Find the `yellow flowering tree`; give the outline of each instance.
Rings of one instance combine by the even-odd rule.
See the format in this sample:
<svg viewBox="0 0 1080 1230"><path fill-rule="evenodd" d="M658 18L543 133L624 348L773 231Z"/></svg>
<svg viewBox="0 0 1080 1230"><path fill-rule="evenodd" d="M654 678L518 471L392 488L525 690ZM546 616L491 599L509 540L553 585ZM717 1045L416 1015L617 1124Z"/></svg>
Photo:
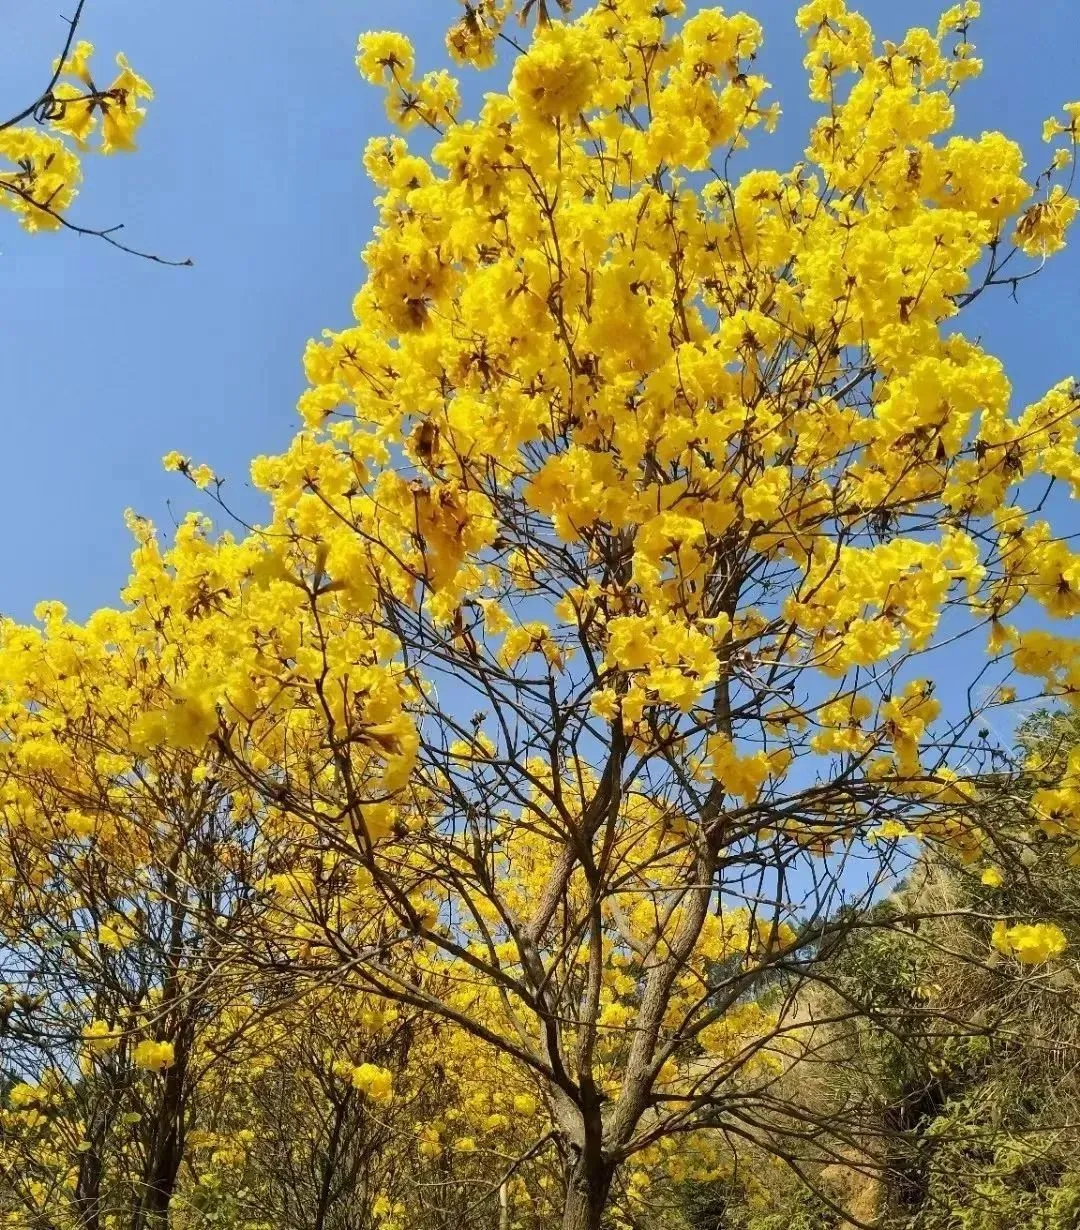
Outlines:
<svg viewBox="0 0 1080 1230"><path fill-rule="evenodd" d="M81 627L70 622L60 604L38 606L39 628L24 628L0 619L0 932L4 951L0 1041L5 1071L18 1081L1 1110L0 1162L7 1189L17 1195L18 1224L99 1230L122 1225L137 1230L164 1224L180 1179L188 1135L201 1111L197 1093L229 1059L227 1048L208 1048L207 1032L221 1033L221 1013L249 990L236 971L237 956L258 932L260 871L242 807L215 752L145 746L137 738L140 718L163 692L161 668L179 655L164 625L141 634L119 613L103 612Z"/></svg>
<svg viewBox="0 0 1080 1230"><path fill-rule="evenodd" d="M419 73L407 39L387 32L363 37L357 60L399 124L428 135L372 140L364 157L380 206L352 326L309 344L301 430L283 455L255 459L251 477L272 506L266 523L238 542L189 519L168 549L142 524L124 620L153 682L125 730L129 756L211 756L244 816L268 912L247 952L256 969L337 983L446 1022L510 1065L514 1095L532 1098L538 1121L504 1171L509 1218L516 1170L547 1142L557 1157L566 1230L598 1227L618 1183L640 1199L652 1158L693 1132L765 1148L799 1172L800 1106L784 1092L813 1047L798 1019L799 993L855 930L917 924L918 914L870 912L913 838L993 874L1003 840L984 799L1008 787L1009 769L982 731L986 714L1026 692L1076 700L1080 655L1062 623L1080 611L1080 565L1045 489L1080 492L1078 389L1066 379L1031 406L1016 406L1003 365L959 326L978 296L1016 283L1061 249L1078 204L1069 191L1080 103L1046 126L1055 150L1044 173L1029 181L1020 148L1004 135L952 136L959 89L979 68L969 37L978 4L953 5L936 26L883 42L840 0L814 0L797 11L818 118L798 166L733 175L730 158L779 117L757 65L763 30L746 14L607 0L567 23L544 18L516 49L508 81L467 118L449 72ZM484 3L450 33L450 55L483 66L493 59L507 11ZM993 943L1026 963L1054 960L1061 942L1039 919L1002 918ZM1080 832L1080 799L1068 788L1054 802L1052 839L1069 855ZM13 755L48 741L31 688L21 690ZM166 464L223 498L212 470L171 454ZM819 1128L840 1154L858 1106Z"/></svg>
<svg viewBox="0 0 1080 1230"><path fill-rule="evenodd" d="M227 1226L230 1230L346 1230L374 1230L398 1201L408 1174L407 1152L410 1133L401 1120L409 1114L423 1081L413 1071L412 1056L424 1033L414 1020L386 1004L326 986L301 997L282 994L281 984L252 985L250 995L233 1003L209 1028L200 1041L205 1054L221 1054L227 1061L209 1066L197 1092L202 1114L185 1141L186 1160L174 1206L176 1222L191 1227Z"/></svg>

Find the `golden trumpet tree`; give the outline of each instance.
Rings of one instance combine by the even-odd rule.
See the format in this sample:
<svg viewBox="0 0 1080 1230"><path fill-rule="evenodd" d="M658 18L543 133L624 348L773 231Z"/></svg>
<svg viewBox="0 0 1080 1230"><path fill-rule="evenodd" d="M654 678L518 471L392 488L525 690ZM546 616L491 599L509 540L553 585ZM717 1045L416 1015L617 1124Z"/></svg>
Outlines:
<svg viewBox="0 0 1080 1230"><path fill-rule="evenodd" d="M238 950L257 932L259 871L253 836L213 749L145 748L131 740L142 714L161 692L172 647L161 630L137 636L122 613L102 612L82 627L71 624L59 604L40 605L41 630L0 623L4 672L0 692L0 920L3 948L0 1060L14 1081L0 1136L0 1172L17 1201L12 1224L95 1230L143 1230L166 1223L200 1107L197 1092L229 1057L228 1047L209 1047L231 1005L250 996L237 967Z"/></svg>
<svg viewBox="0 0 1080 1230"><path fill-rule="evenodd" d="M1029 181L1019 146L1001 134L951 136L962 83L980 70L969 35L978 4L953 5L936 26L883 42L839 0L800 7L811 96L821 110L798 166L733 174L731 157L779 117L756 66L763 30L746 14L607 0L565 23L544 18L515 56L507 85L467 118L448 72L418 73L408 40L385 32L362 38L357 61L401 125L431 134L413 148L402 135L370 142L364 162L381 195L353 326L309 344L301 430L282 456L256 458L251 475L272 506L267 523L236 542L189 520L168 551L142 526L125 616L159 683L126 734L134 758L177 749L220 762L255 840L270 912L260 967L326 978L444 1020L508 1063L537 1109L559 1160L566 1230L599 1227L615 1181L664 1143L697 1131L766 1148L797 1171L808 1131L842 1151L860 1110L814 1125L784 1093L792 1065L812 1056L798 1018L799 990L855 929L919 921L869 908L900 866L906 836L991 870L1003 841L982 801L1008 779L982 721L1018 687L1073 701L1080 690L1080 654L1061 624L1080 610L1080 563L1047 490L1080 491L1077 387L1065 380L1032 405L1016 406L1003 364L962 330L964 311L980 296L1021 280L1061 249L1078 204L1070 192L1080 103L1047 124L1049 167ZM1062 937L1036 918L1007 918L993 943L1022 963L1054 959ZM450 33L452 56L489 62L506 11L485 3ZM1067 856L1080 833L1080 798L1065 789L1039 821ZM54 741L24 690L8 754ZM213 471L172 453L165 464L217 491Z"/></svg>
<svg viewBox="0 0 1080 1230"><path fill-rule="evenodd" d="M202 1111L197 1128L189 1135L175 1222L186 1227L225 1225L231 1230L373 1230L386 1224L404 1189L410 1155L411 1115L424 1074L414 1072L413 1055L422 1035L408 1015L389 1005L328 986L274 1004L271 984L253 984L249 997L232 1005L203 1040L205 1048L225 1058L207 1071L198 1091Z"/></svg>

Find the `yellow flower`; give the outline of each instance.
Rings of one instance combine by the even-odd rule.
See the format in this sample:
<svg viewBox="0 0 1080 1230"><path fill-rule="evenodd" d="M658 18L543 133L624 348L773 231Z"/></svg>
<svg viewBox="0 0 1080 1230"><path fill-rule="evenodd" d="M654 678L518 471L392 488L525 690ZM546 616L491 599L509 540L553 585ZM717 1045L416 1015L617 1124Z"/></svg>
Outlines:
<svg viewBox="0 0 1080 1230"><path fill-rule="evenodd" d="M555 21L543 27L537 33L526 54L517 58L512 76L509 93L523 119L544 122L572 119L586 106L597 77L596 65L583 31Z"/></svg>
<svg viewBox="0 0 1080 1230"><path fill-rule="evenodd" d="M890 818L878 826L870 835L871 837L886 840L902 839L911 835L906 825L894 818Z"/></svg>
<svg viewBox="0 0 1080 1230"><path fill-rule="evenodd" d="M136 938L135 931L130 922L121 914L114 912L107 915L97 926L97 935L98 941L102 946L119 952Z"/></svg>
<svg viewBox="0 0 1080 1230"><path fill-rule="evenodd" d="M94 818L78 810L69 810L64 815L64 824L74 835L81 838L92 835L97 827Z"/></svg>
<svg viewBox="0 0 1080 1230"><path fill-rule="evenodd" d="M167 1041L157 1041L148 1039L140 1042L136 1045L132 1053L132 1059L136 1066L145 1070L157 1072L162 1071L172 1066L175 1061L175 1054L174 1043Z"/></svg>
<svg viewBox="0 0 1080 1230"><path fill-rule="evenodd" d="M1062 185L1054 185L1045 201L1035 203L1023 213L1016 227L1013 240L1026 255L1047 257L1065 247L1065 233L1073 221L1080 206L1077 199L1067 194Z"/></svg>
<svg viewBox="0 0 1080 1230"><path fill-rule="evenodd" d="M89 61L94 52L93 44L85 40L79 40L72 49L67 58L62 64L58 61L54 61L54 69L59 69L61 74L75 76L86 86L91 86L91 78L89 70Z"/></svg>
<svg viewBox="0 0 1080 1230"><path fill-rule="evenodd" d="M364 78L375 84L383 84L396 80L409 81L416 61L411 42L403 35L388 30L363 34L359 41L356 64Z"/></svg>
<svg viewBox="0 0 1080 1230"><path fill-rule="evenodd" d="M389 1070L370 1063L363 1063L353 1068L350 1077L350 1084L372 1102L381 1103L389 1102L393 1096L393 1076Z"/></svg>
<svg viewBox="0 0 1080 1230"><path fill-rule="evenodd" d="M137 99L142 98L153 99L153 91L147 82L133 71L123 55L119 53L117 60L120 71L105 93L107 97L103 100L102 137L102 152L109 153L118 150L133 150L135 146L135 135L145 117L145 110L137 106Z"/></svg>
<svg viewBox="0 0 1080 1230"><path fill-rule="evenodd" d="M429 1126L420 1129L418 1136L418 1151L422 1157L431 1160L441 1155L442 1149L440 1134L438 1130Z"/></svg>
<svg viewBox="0 0 1080 1230"><path fill-rule="evenodd" d="M83 1028L82 1035L90 1050L95 1053L106 1053L116 1049L119 1044L121 1030L115 1026L110 1026L104 1021L95 1019Z"/></svg>
<svg viewBox="0 0 1080 1230"><path fill-rule="evenodd" d="M19 1110L36 1104L46 1095L41 1086L20 1082L12 1086L8 1094L9 1103Z"/></svg>
<svg viewBox="0 0 1080 1230"><path fill-rule="evenodd" d="M597 716L608 722L614 721L619 711L619 701L615 693L607 689L602 689L593 693L590 699L590 711Z"/></svg>
<svg viewBox="0 0 1080 1230"><path fill-rule="evenodd" d="M205 489L215 480L215 475L212 469L206 464L201 464L189 470L191 479L198 488Z"/></svg>
<svg viewBox="0 0 1080 1230"><path fill-rule="evenodd" d="M714 779L730 794L752 803L757 797L763 784L770 774L769 757L761 751L742 756L738 754L731 740L723 735L716 735L709 740L709 768Z"/></svg>
<svg viewBox="0 0 1080 1230"><path fill-rule="evenodd" d="M1041 964L1061 955L1067 947L1067 941L1063 932L1056 925L1044 923L1030 924L1018 924L1008 927L1004 921L998 921L994 926L991 941L995 949L1004 954L1012 956L1024 964Z"/></svg>

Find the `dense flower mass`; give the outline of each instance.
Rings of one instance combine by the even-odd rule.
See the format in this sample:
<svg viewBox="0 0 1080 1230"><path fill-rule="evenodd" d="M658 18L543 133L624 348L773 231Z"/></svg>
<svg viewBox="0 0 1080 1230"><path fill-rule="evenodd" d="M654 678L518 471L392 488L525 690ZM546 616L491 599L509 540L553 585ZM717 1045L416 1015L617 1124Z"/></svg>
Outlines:
<svg viewBox="0 0 1080 1230"><path fill-rule="evenodd" d="M1069 190L1080 103L1047 124L1051 165L1029 180L1019 146L1000 133L954 134L963 83L976 74L970 0L897 43L881 40L840 0L814 0L797 11L817 119L799 165L729 177L727 160L780 118L758 67L764 32L749 15L638 0L607 0L570 21L543 20L471 119L445 71L422 75L403 35L365 35L356 59L401 128L431 134L414 148L400 134L370 141L363 160L380 196L353 325L308 344L300 431L282 455L255 459L250 476L270 505L266 524L237 540L190 516L169 546L140 518L125 605L78 625L46 603L35 626L0 629L0 789L14 897L51 884L60 861L107 851L131 877L185 846L183 818L212 827L244 918L244 954L273 968L358 978L365 995L449 1022L446 1053L482 1044L497 1076L475 1077L476 1106L456 1122L432 1121L419 1143L423 1158L473 1152L484 1131L510 1147L535 1115L559 1141L568 1175L566 1226L595 1226L595 1190L634 1158L640 1199L666 1133L690 1131L734 1089L763 1103L802 1045L780 1008L753 995L779 972L798 979L844 929L848 860L872 866L864 907L891 878L907 838L972 867L989 890L1005 882L998 864L1028 840L986 806L1009 777L983 723L1018 696L1080 699L1080 646L1064 624L1080 612L1080 560L1045 489L1080 496L1080 388L1061 376L1034 405L1017 405L1003 364L963 329L964 309L1061 250L1078 205ZM1070 858L1080 849L1080 794L1073 765L1034 794L1030 820ZM102 961L127 960L133 935L126 887L87 925L69 896L54 902ZM1051 924L1008 918L983 940L1026 965L1060 957L1066 937ZM484 2L449 33L455 61L491 64L508 9ZM376 1107L397 1097L389 1068L341 1055L334 1077ZM101 121L104 145L122 147L141 84L126 79ZM138 1042L134 1064L163 1072L180 1059L168 1042ZM113 1023L90 1021L84 1040L96 1063L113 1054ZM218 493L214 472L171 452L165 466ZM64 131L85 141L95 108L71 99ZM941 650L964 637L975 652L943 662ZM132 1024L147 1029L157 1009L144 996ZM969 662L972 677L933 684Z"/></svg>

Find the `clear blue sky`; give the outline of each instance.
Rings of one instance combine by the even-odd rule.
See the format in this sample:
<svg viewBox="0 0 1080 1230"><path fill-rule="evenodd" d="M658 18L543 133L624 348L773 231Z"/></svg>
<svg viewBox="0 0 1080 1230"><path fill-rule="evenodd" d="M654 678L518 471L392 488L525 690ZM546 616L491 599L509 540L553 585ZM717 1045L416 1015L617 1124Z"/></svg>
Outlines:
<svg viewBox="0 0 1080 1230"><path fill-rule="evenodd" d="M114 600L126 576L130 545L121 516L128 505L162 523L193 505L193 488L160 468L160 456L173 447L215 466L236 503L257 515L258 505L244 490L249 457L284 446L294 429L303 343L324 327L347 324L351 299L363 276L358 255L373 225L372 192L359 163L366 138L386 130L381 94L362 83L353 66L355 37L364 27L393 25L413 36L422 68L443 66L442 34L456 8L449 0L401 0L390 6L327 0L141 0L88 0L83 30L104 59L120 48L158 90L136 156L86 160L87 182L71 217L90 226L124 222L127 241L171 257L193 257L195 269L165 270L72 235L25 236L6 215L0 216L3 402L0 468L0 611L25 619L39 597L59 597L79 616ZM1025 143L1034 167L1042 167L1041 120L1080 94L1080 5L1074 0L987 0L975 37L988 68L960 97L960 127L970 133L998 126ZM1004 294L980 310L977 332L1008 364L1019 398L1030 399L1067 374L1080 373L1075 321L1080 318L1080 232L1074 242L1013 305ZM779 133L754 144L761 163L784 166L799 157L810 117L791 0L747 0L743 5L767 26L761 67L786 109ZM8 115L40 90L63 31L57 16L74 0L0 0L0 109ZM946 0L867 0L858 6L882 36L901 37L907 24L933 24ZM470 92L493 85L473 77Z"/></svg>

